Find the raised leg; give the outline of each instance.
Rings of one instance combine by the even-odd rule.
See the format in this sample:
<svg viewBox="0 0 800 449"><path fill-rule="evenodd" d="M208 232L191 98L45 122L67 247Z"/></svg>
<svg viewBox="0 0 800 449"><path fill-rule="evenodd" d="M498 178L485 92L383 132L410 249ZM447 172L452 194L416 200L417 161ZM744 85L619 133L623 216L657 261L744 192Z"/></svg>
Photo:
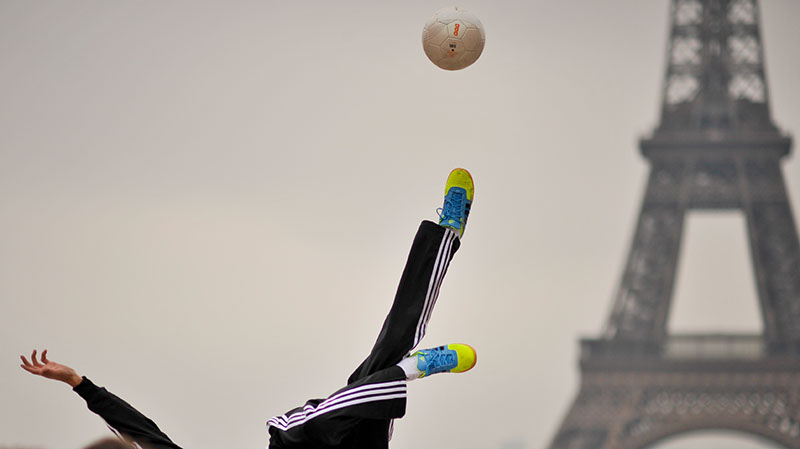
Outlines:
<svg viewBox="0 0 800 449"><path fill-rule="evenodd" d="M426 328L436 302L441 284L453 256L460 246L460 242L455 232L429 221L422 221L415 237L390 311L384 322L379 335L369 355L349 378L348 384L380 370L395 365L419 343L425 334Z"/></svg>

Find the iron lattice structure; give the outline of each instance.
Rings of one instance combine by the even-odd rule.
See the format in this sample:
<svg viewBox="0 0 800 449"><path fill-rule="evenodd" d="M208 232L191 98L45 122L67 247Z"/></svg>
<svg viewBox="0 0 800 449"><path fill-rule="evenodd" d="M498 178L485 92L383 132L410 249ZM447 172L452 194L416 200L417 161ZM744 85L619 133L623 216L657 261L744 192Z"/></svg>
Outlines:
<svg viewBox="0 0 800 449"><path fill-rule="evenodd" d="M704 429L730 429L757 435L789 448L800 449L800 245L779 162L791 149L791 138L781 133L772 121L764 66L757 0L671 0L670 8L671 25L660 122L651 136L640 141L640 150L650 165L650 172L627 262L604 333L599 338L581 340L581 388L550 446L554 449L639 449L679 433ZM692 210L740 210L745 218L763 324L763 335L669 335L666 326L673 290L685 215Z"/></svg>

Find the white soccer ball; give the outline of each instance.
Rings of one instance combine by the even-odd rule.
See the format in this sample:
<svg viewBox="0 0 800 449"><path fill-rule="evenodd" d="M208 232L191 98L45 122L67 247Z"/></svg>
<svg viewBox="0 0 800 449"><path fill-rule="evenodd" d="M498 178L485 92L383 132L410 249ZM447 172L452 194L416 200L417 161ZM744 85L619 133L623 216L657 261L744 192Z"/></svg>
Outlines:
<svg viewBox="0 0 800 449"><path fill-rule="evenodd" d="M467 67L474 63L482 53L485 43L485 31L479 19L471 13L456 6L451 6L437 11L429 21L425 24L422 35L422 42L425 53L432 62L439 67L446 70L459 70Z"/></svg>

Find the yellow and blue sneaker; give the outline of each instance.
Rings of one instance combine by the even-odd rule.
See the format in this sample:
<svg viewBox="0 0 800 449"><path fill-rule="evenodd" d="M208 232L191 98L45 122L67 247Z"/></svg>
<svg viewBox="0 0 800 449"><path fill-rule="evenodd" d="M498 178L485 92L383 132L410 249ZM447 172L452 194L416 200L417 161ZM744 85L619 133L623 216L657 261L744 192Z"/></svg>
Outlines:
<svg viewBox="0 0 800 449"><path fill-rule="evenodd" d="M470 211L472 202L474 197L474 187L472 178L470 173L466 169L457 168L452 171L448 178L445 189L445 197L443 207L437 210L440 218L439 225L453 229L460 237L463 236L464 231Z"/></svg>
<svg viewBox="0 0 800 449"><path fill-rule="evenodd" d="M459 373L467 371L471 369L476 365L477 357L475 350L471 346L464 344L450 344L448 345L417 351L410 356L416 357L417 363L417 369L422 373L420 377L424 377L441 372Z"/></svg>

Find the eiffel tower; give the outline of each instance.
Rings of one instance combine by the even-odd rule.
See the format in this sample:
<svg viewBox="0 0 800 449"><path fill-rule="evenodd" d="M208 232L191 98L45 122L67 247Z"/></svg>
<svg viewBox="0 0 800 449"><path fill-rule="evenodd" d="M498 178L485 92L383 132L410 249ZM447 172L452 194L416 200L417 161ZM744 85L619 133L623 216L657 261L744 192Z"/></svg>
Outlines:
<svg viewBox="0 0 800 449"><path fill-rule="evenodd" d="M636 449L650 446L670 436L698 430L734 430L757 436L787 448L800 449L800 246L780 164L791 148L791 138L780 132L771 119L760 32L758 0L670 0L671 24L660 122L650 137L640 140L640 151L650 164L650 172L629 255L605 330L599 338L581 340L579 391L549 447L553 449ZM762 335L716 334L671 335L666 328L686 212L696 210L739 210L745 219L763 325Z"/></svg>

